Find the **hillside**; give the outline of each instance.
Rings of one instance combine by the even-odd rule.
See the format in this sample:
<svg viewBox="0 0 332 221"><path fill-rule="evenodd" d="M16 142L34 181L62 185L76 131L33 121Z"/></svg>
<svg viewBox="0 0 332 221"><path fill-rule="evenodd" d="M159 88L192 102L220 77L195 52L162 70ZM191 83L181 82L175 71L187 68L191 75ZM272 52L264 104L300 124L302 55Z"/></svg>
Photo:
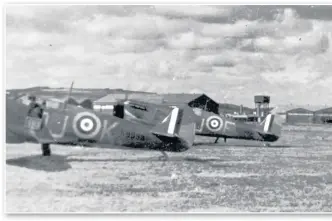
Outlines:
<svg viewBox="0 0 332 221"><path fill-rule="evenodd" d="M148 94L152 94L151 92L135 91L131 90L115 89L103 88L105 89L77 88L73 88L71 95L74 98L79 101L80 100L87 99L96 100L108 94L113 94L124 93L133 94L137 93L141 94L144 93ZM60 99L64 99L68 96L69 88L59 87L61 88L39 87L31 87L33 88L19 89L11 89L6 91L13 93L19 93L17 94L24 93L33 94L37 96L46 97L50 97ZM233 114L235 112L239 112L240 108L240 105L228 103L219 103L219 108L221 113L229 113ZM243 112L247 114L252 114L255 109L249 107L243 106Z"/></svg>

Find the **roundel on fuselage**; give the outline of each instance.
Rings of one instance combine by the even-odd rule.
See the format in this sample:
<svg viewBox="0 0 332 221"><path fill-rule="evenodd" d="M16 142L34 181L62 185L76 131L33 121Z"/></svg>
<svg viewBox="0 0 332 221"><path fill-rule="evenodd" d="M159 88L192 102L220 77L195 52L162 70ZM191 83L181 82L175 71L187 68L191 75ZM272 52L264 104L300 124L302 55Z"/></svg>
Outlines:
<svg viewBox="0 0 332 221"><path fill-rule="evenodd" d="M222 129L223 125L223 119L221 117L217 116L210 116L206 121L206 125L207 129L211 131L212 132L216 132Z"/></svg>
<svg viewBox="0 0 332 221"><path fill-rule="evenodd" d="M73 129L75 134L80 138L86 139L90 139L96 136L99 132L101 128L101 122L99 118L94 114L90 112L80 112L74 117L73 122Z"/></svg>

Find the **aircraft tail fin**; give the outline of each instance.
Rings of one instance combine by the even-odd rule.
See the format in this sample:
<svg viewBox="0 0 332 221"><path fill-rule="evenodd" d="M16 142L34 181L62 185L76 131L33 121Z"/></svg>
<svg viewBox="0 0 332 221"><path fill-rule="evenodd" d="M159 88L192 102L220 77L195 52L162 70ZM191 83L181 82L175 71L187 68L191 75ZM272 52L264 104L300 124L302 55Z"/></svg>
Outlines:
<svg viewBox="0 0 332 221"><path fill-rule="evenodd" d="M183 114L183 110L177 107L174 107L171 112L161 123L157 124L153 130L153 133L158 133L166 135L172 137L176 136L179 132L181 125Z"/></svg>
<svg viewBox="0 0 332 221"><path fill-rule="evenodd" d="M282 122L281 118L278 114L274 114L270 113L271 114L268 114L264 121L260 124L263 126L263 130L265 134L270 134L275 136L280 137L281 133L282 125L281 126Z"/></svg>
<svg viewBox="0 0 332 221"><path fill-rule="evenodd" d="M191 115L190 116L190 111L193 112L189 107L182 107L184 108L177 107L173 107L171 112L162 122L158 124L153 128L152 133L156 135L158 138L163 139L165 138L173 140L178 140L178 138L182 144L184 142L186 146L192 146L194 141L195 135L195 123L193 120L189 119Z"/></svg>
<svg viewBox="0 0 332 221"><path fill-rule="evenodd" d="M71 96L73 88L74 82L73 80L69 89L67 97L67 101L69 100ZM67 107L67 102L66 102L65 101L63 108L64 111Z"/></svg>

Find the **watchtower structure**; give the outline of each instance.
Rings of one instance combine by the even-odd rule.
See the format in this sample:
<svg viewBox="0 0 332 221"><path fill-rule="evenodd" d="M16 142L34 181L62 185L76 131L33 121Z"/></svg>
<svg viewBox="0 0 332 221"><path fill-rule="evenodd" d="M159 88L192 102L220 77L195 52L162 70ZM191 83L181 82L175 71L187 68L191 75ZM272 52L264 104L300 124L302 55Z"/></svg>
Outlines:
<svg viewBox="0 0 332 221"><path fill-rule="evenodd" d="M271 96L260 95L256 95L254 98L255 106L256 110L256 114L258 118L258 122L260 122L265 118L269 111L270 97Z"/></svg>

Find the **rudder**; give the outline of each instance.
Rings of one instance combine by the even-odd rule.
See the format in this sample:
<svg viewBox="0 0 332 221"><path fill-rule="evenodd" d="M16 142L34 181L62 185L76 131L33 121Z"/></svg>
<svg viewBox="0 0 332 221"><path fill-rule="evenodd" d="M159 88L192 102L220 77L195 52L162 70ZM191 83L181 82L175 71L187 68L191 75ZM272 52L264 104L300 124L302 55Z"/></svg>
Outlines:
<svg viewBox="0 0 332 221"><path fill-rule="evenodd" d="M159 123L154 127L153 132L155 133L162 134L170 136L174 136L178 134L180 130L183 114L183 110L178 107L174 107L169 115L160 123Z"/></svg>
<svg viewBox="0 0 332 221"><path fill-rule="evenodd" d="M275 114L268 114L264 121L262 122L264 127L263 128L264 133L268 134L272 134L278 137L280 137L281 133L281 129L282 129L281 123L279 119L279 116Z"/></svg>
<svg viewBox="0 0 332 221"><path fill-rule="evenodd" d="M152 133L159 136L164 136L164 137L180 139L181 142L185 141L186 145L191 146L193 145L195 134L195 122L191 119L193 119L194 114L191 108L185 106L185 107L178 108L180 107L173 107L173 108L170 114L160 123L153 129Z"/></svg>

